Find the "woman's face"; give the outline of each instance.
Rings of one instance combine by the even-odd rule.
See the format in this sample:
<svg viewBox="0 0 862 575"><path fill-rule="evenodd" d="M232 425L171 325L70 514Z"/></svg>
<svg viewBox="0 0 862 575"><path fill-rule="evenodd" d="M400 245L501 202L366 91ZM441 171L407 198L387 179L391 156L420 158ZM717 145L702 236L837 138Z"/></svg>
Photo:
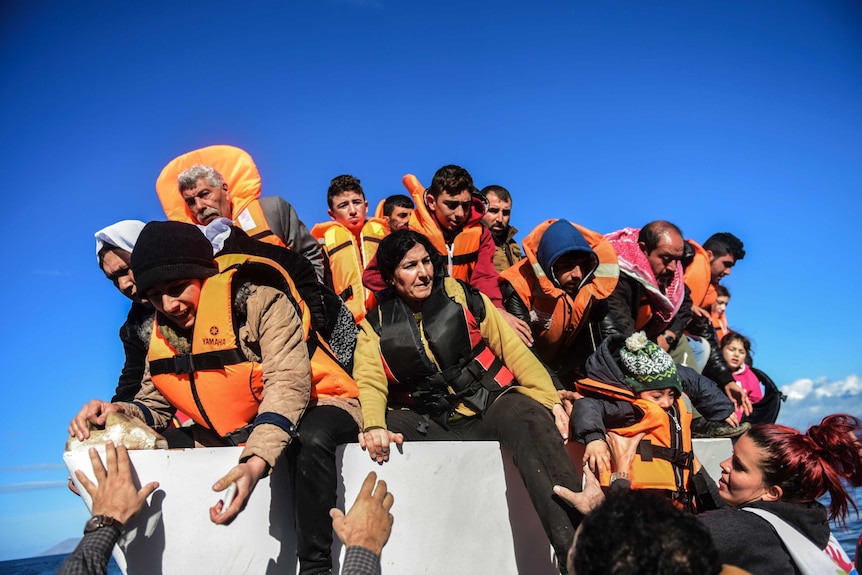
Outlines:
<svg viewBox="0 0 862 575"><path fill-rule="evenodd" d="M725 312L729 301L729 296L718 296L712 308L714 312L719 315Z"/></svg>
<svg viewBox="0 0 862 575"><path fill-rule="evenodd" d="M433 282L433 265L427 251L423 245L417 243L414 247L409 250L395 269L391 283L398 295L407 302L410 307L418 310L423 300L430 296Z"/></svg>
<svg viewBox="0 0 862 575"><path fill-rule="evenodd" d="M735 338L722 348L723 355L728 365L733 371L737 371L744 363L747 355L745 348L742 342Z"/></svg>
<svg viewBox="0 0 862 575"><path fill-rule="evenodd" d="M745 434L735 444L732 456L724 461L720 465L722 471L718 486L719 495L729 504L734 507L738 507L746 503L763 499L770 490L764 483L760 464L765 458L765 453Z"/></svg>
<svg viewBox="0 0 862 575"><path fill-rule="evenodd" d="M183 279L166 282L162 282L147 290L145 296L154 306L160 312L179 328L184 329L189 329L194 326L197 308L200 300L202 281L198 279Z"/></svg>

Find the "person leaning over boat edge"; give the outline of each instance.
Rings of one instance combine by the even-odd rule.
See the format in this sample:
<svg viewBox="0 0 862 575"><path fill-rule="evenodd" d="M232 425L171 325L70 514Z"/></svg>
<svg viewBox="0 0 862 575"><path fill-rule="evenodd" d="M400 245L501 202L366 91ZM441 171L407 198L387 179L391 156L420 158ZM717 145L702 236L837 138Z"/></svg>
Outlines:
<svg viewBox="0 0 862 575"><path fill-rule="evenodd" d="M131 401L139 389L142 381L150 332L155 311L151 304L142 301L130 269L131 252L145 223L137 220L123 220L95 232L97 259L100 269L122 294L132 301L132 305L119 333L124 348L125 360L112 401Z"/></svg>
<svg viewBox="0 0 862 575"><path fill-rule="evenodd" d="M268 472L296 432L294 422L298 422L310 398L311 382L308 353L299 316L283 292L264 285L244 284L238 293L243 301L247 322L236 330L239 336L223 332L224 338L235 337L243 358L237 365L239 370L262 371L254 397L245 377L244 391L232 398L220 391L212 396L192 399L188 384L179 386L179 376L168 373L151 375L152 359L161 355L197 351L191 338L200 336L194 331L196 316L207 314L208 319L217 320L209 303L197 308L202 302L202 290L218 272L210 243L194 225L177 222L151 222L142 231L130 262L139 290L156 307L157 311L142 387L132 402L109 403L95 399L85 404L69 426L69 433L81 440L89 437L88 423L103 425L109 412L123 412L144 421L159 432L167 427L176 408L180 407L197 422L195 440L203 444L224 445L226 437L247 424L256 423L248 436L238 464L214 484L213 491L221 491L236 481L237 495L227 510L220 501L209 510L212 521L221 524L228 523L238 514L260 478ZM211 369L188 374L187 379L204 374L210 387L219 372L224 379L225 371ZM215 299L218 284L212 284L208 291ZM218 335L218 326L205 328L211 334ZM173 405L164 394L169 393L177 405ZM263 364L247 360L256 356Z"/></svg>

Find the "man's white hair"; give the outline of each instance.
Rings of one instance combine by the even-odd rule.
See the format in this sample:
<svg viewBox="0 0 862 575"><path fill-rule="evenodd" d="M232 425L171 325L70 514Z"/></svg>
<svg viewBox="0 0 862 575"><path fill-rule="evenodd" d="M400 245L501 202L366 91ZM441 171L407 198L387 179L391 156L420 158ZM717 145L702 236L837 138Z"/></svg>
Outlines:
<svg viewBox="0 0 862 575"><path fill-rule="evenodd" d="M180 193L196 187L198 180L203 179L211 186L221 188L225 183L223 176L216 170L210 166L202 165L197 164L179 174L178 178L178 187Z"/></svg>

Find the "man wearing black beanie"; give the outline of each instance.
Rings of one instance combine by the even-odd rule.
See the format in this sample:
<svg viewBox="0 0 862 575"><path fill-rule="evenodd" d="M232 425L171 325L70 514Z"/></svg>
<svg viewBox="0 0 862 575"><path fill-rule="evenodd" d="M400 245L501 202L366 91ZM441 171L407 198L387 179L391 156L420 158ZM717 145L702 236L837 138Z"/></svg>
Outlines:
<svg viewBox="0 0 862 575"><path fill-rule="evenodd" d="M240 279L236 268L219 273L210 243L195 225L177 222L151 222L143 228L131 257L131 266L139 292L154 305L157 311L142 388L133 402L110 403L97 400L88 401L70 424L69 433L81 440L89 437L88 422L103 426L109 412L122 412L142 420L158 431L166 429L176 408L188 414L198 424L193 426L196 445L245 445L237 465L214 484L214 491L222 491L235 482L236 495L228 507L221 500L209 511L213 523L228 523L240 512L259 479L267 474L296 433L296 424L306 408L311 394L310 367L302 323L294 304L280 290Z"/></svg>

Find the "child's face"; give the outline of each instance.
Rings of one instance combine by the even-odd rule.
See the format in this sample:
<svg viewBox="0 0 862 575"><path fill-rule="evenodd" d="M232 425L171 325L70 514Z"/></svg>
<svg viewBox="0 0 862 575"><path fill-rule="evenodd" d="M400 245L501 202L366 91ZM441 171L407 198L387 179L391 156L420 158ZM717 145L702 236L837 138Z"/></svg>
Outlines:
<svg viewBox="0 0 862 575"><path fill-rule="evenodd" d="M744 364L747 354L747 353L741 341L737 340L733 340L722 348L722 353L727 363L730 368L735 371L739 369Z"/></svg>
<svg viewBox="0 0 862 575"><path fill-rule="evenodd" d="M651 390L638 393L638 398L657 404L664 410L669 410L673 404L675 399L675 395L672 387L660 390Z"/></svg>
<svg viewBox="0 0 862 575"><path fill-rule="evenodd" d="M713 305L713 309L717 315L724 313L728 304L729 300L729 296L718 296L718 297Z"/></svg>

